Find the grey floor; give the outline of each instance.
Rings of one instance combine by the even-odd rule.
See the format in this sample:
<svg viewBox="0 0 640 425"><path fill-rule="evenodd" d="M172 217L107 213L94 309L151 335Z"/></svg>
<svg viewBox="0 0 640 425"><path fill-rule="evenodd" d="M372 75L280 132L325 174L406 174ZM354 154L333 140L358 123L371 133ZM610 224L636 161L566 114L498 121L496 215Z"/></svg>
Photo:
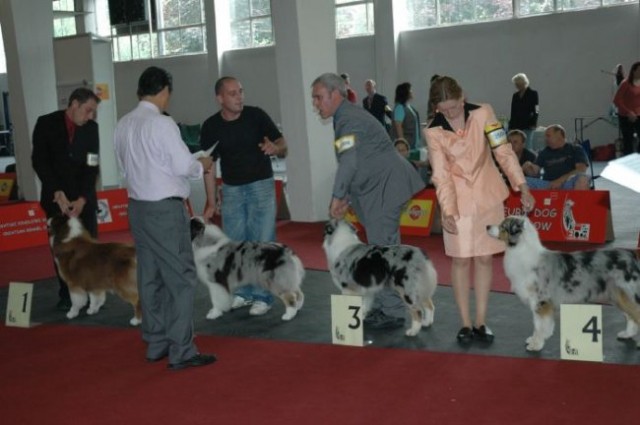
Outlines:
<svg viewBox="0 0 640 425"><path fill-rule="evenodd" d="M459 326L459 320L451 288L440 284L435 295L436 312L434 325L421 331L417 337L412 338L404 336L404 329L365 332L365 339L370 341L370 346L467 354L547 359L560 359L559 320L554 336L549 339L544 349L538 353L528 353L524 347L524 341L532 332L532 313L511 293L492 293L489 309L489 325L497 336L492 345L473 344L467 347L460 347L454 338ZM256 317L249 316L247 308L233 311L213 321L204 318L211 304L206 290L201 284L197 291L194 322L196 333L200 335L213 335L282 340L310 343L331 344L331 328L330 295L338 293L327 272L308 270L303 285L305 296L305 306L290 323L279 320L285 309L279 301L272 310L264 316ZM109 296L103 309L96 316L87 316L84 311L75 319L67 320L64 314L55 310L57 298L57 284L54 278L35 282L32 317L34 322L44 324L69 324L90 326L127 327L133 310L116 296ZM596 189L610 190L616 239L610 245L629 248L636 248L639 228L640 195L603 179L596 179ZM616 340L616 333L624 328L625 322L621 313L611 306L603 306L603 336L604 358L605 363L640 364L640 352L632 342L621 342ZM7 301L7 289L0 289L0 317L4 317ZM597 176L602 169L603 164L596 164L594 171Z"/></svg>

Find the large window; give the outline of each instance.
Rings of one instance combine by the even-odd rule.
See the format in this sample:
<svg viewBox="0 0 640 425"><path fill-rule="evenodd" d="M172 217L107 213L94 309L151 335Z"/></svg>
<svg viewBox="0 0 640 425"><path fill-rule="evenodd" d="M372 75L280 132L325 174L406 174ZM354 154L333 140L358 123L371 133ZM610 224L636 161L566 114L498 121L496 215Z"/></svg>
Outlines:
<svg viewBox="0 0 640 425"><path fill-rule="evenodd" d="M230 36L228 47L231 49L243 49L247 48L269 46L274 44L274 39L272 25L270 0L228 0L227 9L220 11L228 16Z"/></svg>
<svg viewBox="0 0 640 425"><path fill-rule="evenodd" d="M76 34L76 14L74 0L53 0L54 28L54 37L62 37Z"/></svg>
<svg viewBox="0 0 640 425"><path fill-rule="evenodd" d="M638 0L399 0L404 3L399 14L402 15L399 23L404 31L406 30L446 25L508 19L514 16L527 16L537 14L596 8L598 7L636 2ZM516 15L513 11L514 3L518 7Z"/></svg>
<svg viewBox="0 0 640 425"><path fill-rule="evenodd" d="M128 10L130 14L125 13L126 21L111 22L111 33L115 61L125 61L193 53L201 53L206 51L206 38L203 0L143 0L136 2L141 4L141 8ZM122 15L111 13L112 19L116 16Z"/></svg>
<svg viewBox="0 0 640 425"><path fill-rule="evenodd" d="M335 0L336 6L336 38L344 38L356 36L369 35L374 33L374 11L373 0Z"/></svg>

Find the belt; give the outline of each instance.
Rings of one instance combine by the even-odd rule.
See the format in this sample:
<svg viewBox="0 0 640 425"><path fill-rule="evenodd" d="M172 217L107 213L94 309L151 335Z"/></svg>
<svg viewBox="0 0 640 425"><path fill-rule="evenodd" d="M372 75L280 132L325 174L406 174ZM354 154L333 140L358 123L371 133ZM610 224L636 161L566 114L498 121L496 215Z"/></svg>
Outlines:
<svg viewBox="0 0 640 425"><path fill-rule="evenodd" d="M170 197L164 198L164 200L172 200L179 201L183 202L185 200L182 198L177 196L174 196Z"/></svg>

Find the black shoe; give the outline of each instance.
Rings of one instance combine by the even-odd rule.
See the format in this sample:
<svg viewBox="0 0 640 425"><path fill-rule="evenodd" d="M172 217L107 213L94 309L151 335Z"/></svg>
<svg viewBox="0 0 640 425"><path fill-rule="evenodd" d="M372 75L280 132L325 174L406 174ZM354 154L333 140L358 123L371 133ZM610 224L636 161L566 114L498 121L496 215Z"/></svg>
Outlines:
<svg viewBox="0 0 640 425"><path fill-rule="evenodd" d="M387 315L380 310L375 310L368 314L363 321L365 326L371 329L392 329L396 328L403 327L406 319L399 317L395 317Z"/></svg>
<svg viewBox="0 0 640 425"><path fill-rule="evenodd" d="M484 325L483 325L478 328L474 327L473 330L473 338L478 341L490 343L494 341L494 336L492 332L489 328Z"/></svg>
<svg viewBox="0 0 640 425"><path fill-rule="evenodd" d="M61 298L58 302L55 308L59 311L68 312L71 308L72 304L70 299L66 298Z"/></svg>
<svg viewBox="0 0 640 425"><path fill-rule="evenodd" d="M473 332L471 328L467 327L464 327L459 330L457 335L456 338L459 343L463 344L467 344L471 342L473 338Z"/></svg>
<svg viewBox="0 0 640 425"><path fill-rule="evenodd" d="M214 363L217 359L215 355L197 354L189 359L173 364L170 363L167 367L172 370L178 370L191 367L196 367L208 365Z"/></svg>

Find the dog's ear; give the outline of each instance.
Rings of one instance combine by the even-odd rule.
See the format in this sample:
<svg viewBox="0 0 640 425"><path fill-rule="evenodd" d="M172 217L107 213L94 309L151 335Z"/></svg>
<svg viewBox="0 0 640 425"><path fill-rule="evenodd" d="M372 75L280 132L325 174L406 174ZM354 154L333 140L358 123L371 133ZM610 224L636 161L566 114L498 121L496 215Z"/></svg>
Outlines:
<svg viewBox="0 0 640 425"><path fill-rule="evenodd" d="M334 232L337 226L337 223L335 219L331 219L325 223L324 230L324 234L327 235L332 235Z"/></svg>
<svg viewBox="0 0 640 425"><path fill-rule="evenodd" d="M190 226L191 240L195 239L198 236L203 234L205 229L204 219L203 221L201 217L193 217L190 221Z"/></svg>

